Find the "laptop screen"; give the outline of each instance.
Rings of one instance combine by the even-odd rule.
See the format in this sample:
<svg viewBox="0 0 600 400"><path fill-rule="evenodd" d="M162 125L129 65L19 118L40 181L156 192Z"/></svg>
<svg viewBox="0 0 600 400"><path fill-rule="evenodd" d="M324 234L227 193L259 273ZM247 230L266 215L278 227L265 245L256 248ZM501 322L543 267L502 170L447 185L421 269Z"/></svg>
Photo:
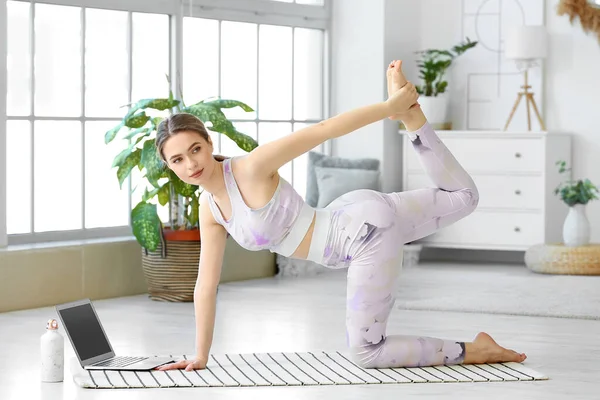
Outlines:
<svg viewBox="0 0 600 400"><path fill-rule="evenodd" d="M89 303L80 305L60 310L60 314L63 321L64 327L67 331L72 341L73 345L81 360L85 360L111 352L109 343L100 325L96 314Z"/></svg>

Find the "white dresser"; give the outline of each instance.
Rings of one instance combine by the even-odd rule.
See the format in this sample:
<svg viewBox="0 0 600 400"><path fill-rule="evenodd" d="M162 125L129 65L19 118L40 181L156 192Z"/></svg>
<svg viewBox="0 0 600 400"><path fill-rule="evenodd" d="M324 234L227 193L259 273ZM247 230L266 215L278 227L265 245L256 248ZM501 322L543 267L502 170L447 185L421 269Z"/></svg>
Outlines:
<svg viewBox="0 0 600 400"><path fill-rule="evenodd" d="M559 175L556 161L563 160L571 166L571 136L566 134L539 132L463 131L436 131L438 135L462 165L472 176L479 190L480 198L478 207L472 214L452 225L416 242L426 246L453 248L501 250L525 250L532 245L540 243L562 242L562 225L568 211L567 207L553 192L560 181L571 177L566 174ZM434 186L424 171L407 135L404 135L403 158L403 191Z"/></svg>

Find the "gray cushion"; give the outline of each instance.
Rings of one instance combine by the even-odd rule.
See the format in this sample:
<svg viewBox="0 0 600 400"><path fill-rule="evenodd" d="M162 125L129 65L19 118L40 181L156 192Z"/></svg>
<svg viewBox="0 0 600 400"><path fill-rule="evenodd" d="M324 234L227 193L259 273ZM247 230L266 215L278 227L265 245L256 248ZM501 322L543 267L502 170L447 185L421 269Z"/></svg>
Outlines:
<svg viewBox="0 0 600 400"><path fill-rule="evenodd" d="M366 189L379 190L379 171L360 169L329 168L316 166L315 169L319 194L317 206L319 208L325 207L338 197L353 190Z"/></svg>
<svg viewBox="0 0 600 400"><path fill-rule="evenodd" d="M380 161L377 159L367 158L357 159L353 159L330 156L313 151L308 152L307 175L307 182L305 199L308 204L313 207L317 207L319 200L319 190L317 182L317 177L315 171L315 167L325 167L349 169L361 169L365 170L378 171L380 166Z"/></svg>

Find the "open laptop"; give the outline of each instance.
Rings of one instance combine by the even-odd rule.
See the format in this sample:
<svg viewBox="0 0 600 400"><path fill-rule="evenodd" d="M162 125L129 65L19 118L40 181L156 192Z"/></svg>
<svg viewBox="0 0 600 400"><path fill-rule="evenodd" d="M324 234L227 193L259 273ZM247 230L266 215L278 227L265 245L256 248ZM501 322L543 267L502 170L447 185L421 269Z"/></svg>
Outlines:
<svg viewBox="0 0 600 400"><path fill-rule="evenodd" d="M146 357L116 356L114 351L108 339L92 304L89 298L59 305L55 307L64 328L78 358L82 368L92 370L151 370L159 366L176 361L168 357Z"/></svg>

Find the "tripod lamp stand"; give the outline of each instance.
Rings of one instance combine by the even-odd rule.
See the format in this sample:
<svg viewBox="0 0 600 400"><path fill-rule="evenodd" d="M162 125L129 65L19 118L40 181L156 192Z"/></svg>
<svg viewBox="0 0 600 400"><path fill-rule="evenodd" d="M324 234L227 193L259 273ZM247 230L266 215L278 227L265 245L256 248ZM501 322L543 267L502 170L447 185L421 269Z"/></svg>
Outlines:
<svg viewBox="0 0 600 400"><path fill-rule="evenodd" d="M544 26L514 26L509 29L505 41L505 57L515 61L518 69L524 74L524 85L520 87L523 89L518 95L504 129L506 131L522 99L525 99L527 112L528 130L531 131L531 108L534 111L542 130L546 129L534 98L534 93L530 91L531 87L528 81L528 70L537 65L537 60L546 58L547 52L547 34Z"/></svg>

